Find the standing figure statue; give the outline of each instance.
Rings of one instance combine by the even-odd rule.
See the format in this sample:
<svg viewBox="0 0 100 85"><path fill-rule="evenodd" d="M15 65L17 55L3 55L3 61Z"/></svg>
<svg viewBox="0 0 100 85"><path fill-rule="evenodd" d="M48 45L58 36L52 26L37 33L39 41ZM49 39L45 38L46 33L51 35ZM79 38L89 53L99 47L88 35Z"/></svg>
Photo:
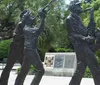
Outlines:
<svg viewBox="0 0 100 85"><path fill-rule="evenodd" d="M11 42L10 46L10 50L9 54L7 58L7 63L1 75L0 81L0 85L8 85L8 80L10 72L12 68L16 62L17 61L19 61L20 65L21 63L21 66L24 58L23 52L24 46L24 38L23 34L24 22L22 19L22 17L27 11L28 10L24 10L20 15L20 19L21 19L16 28L15 29L12 42Z"/></svg>
<svg viewBox="0 0 100 85"><path fill-rule="evenodd" d="M38 38L41 32L43 32L44 28L45 14L43 10L41 9L38 14L40 18L40 24L39 28L38 28L32 24L36 21L35 20L33 16L31 16L31 12L30 11L25 14L24 14L23 18L25 21L25 26L23 30L24 38L25 39L24 44L24 57L25 55L22 67L19 74L18 75L15 82L15 85L23 85L23 81L24 81L29 69L30 68L26 69L27 67L31 67L29 66L31 65L35 66L36 69L34 78L31 84L32 85L39 85L41 79L45 71L44 72L44 68L42 62L41 62L39 54L37 50Z"/></svg>
<svg viewBox="0 0 100 85"><path fill-rule="evenodd" d="M97 50L94 49L96 49L96 45L94 43L94 39L95 39L92 34L91 37L88 32L88 27L92 27L90 26L86 27L83 23L81 19L80 15L83 11L81 7L81 3L79 2L75 2L74 4L73 0L70 5L69 9L71 12L67 18L66 20L66 24L68 32L68 37L69 39L72 43L74 47L74 50L76 54L77 60L77 67L75 72L69 84L70 85L80 85L81 80L85 72L87 66L88 66L93 76L93 77L95 84L96 85L100 85L100 67L97 60L95 54L93 53ZM99 36L99 33L98 34Z"/></svg>

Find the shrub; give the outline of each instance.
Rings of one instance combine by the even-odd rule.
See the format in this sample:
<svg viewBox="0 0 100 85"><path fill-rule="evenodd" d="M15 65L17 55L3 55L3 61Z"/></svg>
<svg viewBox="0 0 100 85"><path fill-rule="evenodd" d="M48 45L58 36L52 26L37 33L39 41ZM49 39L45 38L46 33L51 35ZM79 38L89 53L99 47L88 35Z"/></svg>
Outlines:
<svg viewBox="0 0 100 85"><path fill-rule="evenodd" d="M11 41L9 40L4 40L0 42L0 58L7 58L9 52L9 48Z"/></svg>
<svg viewBox="0 0 100 85"><path fill-rule="evenodd" d="M85 72L84 77L88 78L92 78L92 75L88 67L87 67Z"/></svg>
<svg viewBox="0 0 100 85"><path fill-rule="evenodd" d="M96 53L97 58L100 65L100 51L99 49Z"/></svg>
<svg viewBox="0 0 100 85"><path fill-rule="evenodd" d="M39 54L42 61L44 61L45 52L47 52L47 49L43 48L40 48Z"/></svg>
<svg viewBox="0 0 100 85"><path fill-rule="evenodd" d="M60 48L56 48L55 51L58 52L73 52L73 50L72 49Z"/></svg>
<svg viewBox="0 0 100 85"><path fill-rule="evenodd" d="M31 65L30 69L28 73L28 75L33 75L36 70L36 68L35 67ZM20 66L19 68L18 68L16 73L18 74L20 72L21 68Z"/></svg>

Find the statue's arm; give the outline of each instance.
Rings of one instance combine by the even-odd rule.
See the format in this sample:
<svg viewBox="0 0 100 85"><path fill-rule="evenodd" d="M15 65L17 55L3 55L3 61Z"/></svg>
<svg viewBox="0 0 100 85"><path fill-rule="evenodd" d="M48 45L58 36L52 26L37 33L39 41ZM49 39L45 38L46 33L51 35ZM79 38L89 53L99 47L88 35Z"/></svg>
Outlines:
<svg viewBox="0 0 100 85"><path fill-rule="evenodd" d="M14 37L15 35L19 35L20 33L20 31L22 27L22 23L20 22L19 22L16 27L13 33Z"/></svg>
<svg viewBox="0 0 100 85"><path fill-rule="evenodd" d="M24 26L24 24L20 22L19 22L15 29L13 33L13 38L16 39L21 39L23 36L23 31L22 33Z"/></svg>
<svg viewBox="0 0 100 85"><path fill-rule="evenodd" d="M77 34L73 32L71 33L71 37L75 38L73 39L81 40L85 40L86 37L80 34Z"/></svg>
<svg viewBox="0 0 100 85"><path fill-rule="evenodd" d="M90 36L85 36L76 32L78 31L75 29L79 28L80 29L78 26L72 23L73 21L72 22L69 18L66 22L68 25L67 24L68 28L67 26L69 36L68 34L68 36L71 41L77 41L75 40L81 41L85 41L86 43L90 43L94 42L94 37Z"/></svg>
<svg viewBox="0 0 100 85"><path fill-rule="evenodd" d="M40 23L39 28L36 33L38 35L42 32L44 31L44 27L45 23L44 25L45 21L45 14L41 9L38 14L39 14L40 19Z"/></svg>
<svg viewBox="0 0 100 85"><path fill-rule="evenodd" d="M74 22L72 20L67 18L66 21L66 27L68 32L68 36L70 39L77 40L84 40L85 38L86 37L82 35L77 33L76 30L78 26L73 24L72 22Z"/></svg>
<svg viewBox="0 0 100 85"><path fill-rule="evenodd" d="M40 24L38 32L39 34L44 31L44 27L45 25L44 26L45 20L44 18L40 18Z"/></svg>

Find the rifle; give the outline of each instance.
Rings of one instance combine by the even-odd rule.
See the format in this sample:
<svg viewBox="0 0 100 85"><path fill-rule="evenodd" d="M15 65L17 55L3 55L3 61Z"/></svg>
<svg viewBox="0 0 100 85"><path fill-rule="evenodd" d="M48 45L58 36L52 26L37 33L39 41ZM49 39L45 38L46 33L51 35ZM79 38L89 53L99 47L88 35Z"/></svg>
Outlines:
<svg viewBox="0 0 100 85"><path fill-rule="evenodd" d="M55 1L57 0L51 0L47 5L42 8L42 12L43 10L46 14L50 9L50 5ZM35 20L38 16L39 18L38 14L34 17Z"/></svg>

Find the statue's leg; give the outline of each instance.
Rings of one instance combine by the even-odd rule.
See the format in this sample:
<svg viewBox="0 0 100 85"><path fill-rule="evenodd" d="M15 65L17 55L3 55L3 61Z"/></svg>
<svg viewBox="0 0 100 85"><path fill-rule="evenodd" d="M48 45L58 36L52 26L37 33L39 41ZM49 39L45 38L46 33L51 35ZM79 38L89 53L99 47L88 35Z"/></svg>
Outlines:
<svg viewBox="0 0 100 85"><path fill-rule="evenodd" d="M13 66L16 61L16 60L15 58L12 62L12 58L9 58L7 61L7 63L1 75L0 81L0 85L7 85L10 72ZM13 56L12 55L12 57L13 57Z"/></svg>
<svg viewBox="0 0 100 85"><path fill-rule="evenodd" d="M1 75L0 81L0 85L7 85L10 72L13 66L18 59L22 65L22 61L24 56L23 57L23 52L19 50L21 49L13 42L12 42L10 46L10 50L9 54L7 58L7 62L5 67Z"/></svg>
<svg viewBox="0 0 100 85"><path fill-rule="evenodd" d="M23 83L28 72L30 68L30 63L28 59L28 57L24 57L23 63L20 71L15 81L15 84L13 85L23 85Z"/></svg>
<svg viewBox="0 0 100 85"><path fill-rule="evenodd" d="M94 79L95 85L100 85L100 67L97 60L95 55L90 49L86 48L86 54L87 52L86 56L87 55L85 59L86 62L88 66L92 73Z"/></svg>
<svg viewBox="0 0 100 85"><path fill-rule="evenodd" d="M100 40L98 43L98 41L94 44L88 44L90 50L94 53L100 49Z"/></svg>
<svg viewBox="0 0 100 85"><path fill-rule="evenodd" d="M44 69L43 65L40 59L40 57L37 51L38 50L35 50L31 58L33 60L31 61L32 65L34 65L35 66L37 71L36 71L33 81L32 80L31 85L39 85L39 84L44 73L45 72ZM32 62L32 61L33 61L34 62Z"/></svg>
<svg viewBox="0 0 100 85"><path fill-rule="evenodd" d="M29 70L31 64L36 67L37 71L35 76L31 84L32 85L39 85L39 83L44 73L44 69L41 61L37 52L35 51L37 50L27 50L26 48L25 52L24 56L25 55L24 59L20 73L18 75L14 85L23 85L23 81L24 81L27 74Z"/></svg>
<svg viewBox="0 0 100 85"><path fill-rule="evenodd" d="M39 84L44 73L43 65L40 65L39 63L36 65L37 71L35 74L34 78L31 83L31 85L39 85Z"/></svg>
<svg viewBox="0 0 100 85"><path fill-rule="evenodd" d="M22 66L24 58L24 56L23 52L21 53L20 51L18 60L21 65Z"/></svg>
<svg viewBox="0 0 100 85"><path fill-rule="evenodd" d="M19 50L19 54L18 58L19 56L18 60L21 65L22 66L24 58L24 52L23 54L24 48L24 43L23 43L21 44L20 44L18 48Z"/></svg>
<svg viewBox="0 0 100 85"><path fill-rule="evenodd" d="M20 48L22 51L19 52L19 58L18 58L19 63L21 64L21 67L23 65L23 67L22 67L22 73L20 71L16 79L16 83L15 83L16 85L20 85L21 84L21 85L23 85L23 82L24 82L27 73L28 73L29 68L31 67L29 66L28 62L25 61L25 59L24 59L24 53L23 53L23 49ZM23 61L25 61L24 64ZM23 72L23 70L26 70ZM20 84L17 84L17 83L20 83ZM22 76L22 77L19 76ZM23 73L25 73L23 74ZM27 60L27 59L26 60ZM26 67L25 66L26 66ZM23 78L22 77L23 77ZM20 79L21 78L21 79Z"/></svg>
<svg viewBox="0 0 100 85"><path fill-rule="evenodd" d="M15 51L13 48L13 44L11 44L10 51L8 56L6 65L1 75L0 81L0 85L7 85L10 72L13 66L17 59L17 54L15 54L16 49Z"/></svg>
<svg viewBox="0 0 100 85"><path fill-rule="evenodd" d="M82 59L81 60L79 55L77 55L77 67L75 72L73 76L72 77L71 81L70 81L69 85L80 85L81 80L84 75L86 68L87 65L86 64Z"/></svg>

